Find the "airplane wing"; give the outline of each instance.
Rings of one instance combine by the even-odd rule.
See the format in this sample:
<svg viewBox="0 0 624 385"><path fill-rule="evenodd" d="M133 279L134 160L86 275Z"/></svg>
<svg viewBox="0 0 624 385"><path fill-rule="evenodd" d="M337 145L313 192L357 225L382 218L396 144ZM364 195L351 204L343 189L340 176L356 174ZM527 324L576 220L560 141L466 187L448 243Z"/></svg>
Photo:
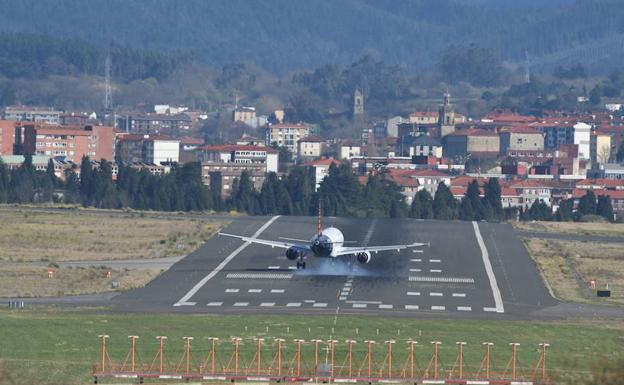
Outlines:
<svg viewBox="0 0 624 385"><path fill-rule="evenodd" d="M218 235L219 235L237 238L247 242L266 245L268 246L282 248L287 249L291 248L295 248L300 251L307 252L311 252L309 245L301 243L293 243L287 242L266 240L255 238L242 236L233 234L223 233L219 232Z"/></svg>
<svg viewBox="0 0 624 385"><path fill-rule="evenodd" d="M355 254L363 252L379 253L377 252L382 251L399 251L403 249L419 247L427 245L426 243L414 243L410 244L398 245L374 246L354 247L343 247L337 251L337 256L351 254Z"/></svg>

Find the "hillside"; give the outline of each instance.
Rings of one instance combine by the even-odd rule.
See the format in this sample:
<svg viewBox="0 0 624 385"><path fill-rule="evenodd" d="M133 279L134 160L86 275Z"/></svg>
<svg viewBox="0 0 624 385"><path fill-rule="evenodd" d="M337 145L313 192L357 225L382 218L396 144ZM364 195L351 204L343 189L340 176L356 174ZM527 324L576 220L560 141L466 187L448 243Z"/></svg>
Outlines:
<svg viewBox="0 0 624 385"><path fill-rule="evenodd" d="M239 0L218 1L188 0L183 2L171 0L59 0L0 0L0 31L27 32L82 39L101 44L108 44L111 40L138 47L172 52L179 49L192 51L199 60L215 66L236 62L252 62L277 74L299 69L317 67L326 63L347 64L366 54L372 54L389 63L402 64L412 68L425 68L438 62L440 53L452 45L467 45L474 42L495 49L505 61L522 62L527 50L532 59L549 58L544 61L556 66L559 57L568 59L568 55L557 55L561 51L567 52L580 45L590 52L595 41L601 47L624 30L624 8L618 0L579 0L575 2L561 0L544 6L537 1L482 0L477 2L453 0L316 0L273 0L266 2ZM609 49L596 50L601 57L593 58L591 71L601 70L607 72L617 64L623 49L621 44Z"/></svg>

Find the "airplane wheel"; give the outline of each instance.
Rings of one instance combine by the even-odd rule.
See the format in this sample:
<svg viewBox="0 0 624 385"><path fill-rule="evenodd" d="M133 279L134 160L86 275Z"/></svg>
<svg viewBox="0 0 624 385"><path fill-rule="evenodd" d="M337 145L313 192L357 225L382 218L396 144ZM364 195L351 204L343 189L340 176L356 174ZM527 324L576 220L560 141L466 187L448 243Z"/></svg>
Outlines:
<svg viewBox="0 0 624 385"><path fill-rule="evenodd" d="M302 262L302 269L306 269L306 262Z"/></svg>
<svg viewBox="0 0 624 385"><path fill-rule="evenodd" d="M297 269L297 270L301 269L301 263L299 262L298 261L296 265Z"/></svg>

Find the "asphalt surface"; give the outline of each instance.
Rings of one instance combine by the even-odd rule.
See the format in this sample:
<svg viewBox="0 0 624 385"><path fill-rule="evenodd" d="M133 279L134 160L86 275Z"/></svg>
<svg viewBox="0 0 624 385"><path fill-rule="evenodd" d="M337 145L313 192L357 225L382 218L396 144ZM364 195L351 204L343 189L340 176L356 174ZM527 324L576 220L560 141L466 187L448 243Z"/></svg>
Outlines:
<svg viewBox="0 0 624 385"><path fill-rule="evenodd" d="M250 245L230 237L214 237L195 252L173 265L169 270L145 287L115 297L110 301L121 311L192 313L257 314L357 314L418 317L529 319L557 317L559 302L551 297L521 241L509 224L381 219L325 218L325 225L335 225L344 233L345 239L369 246L421 242L431 244L417 250L392 251L373 254L371 262L365 265L343 261L331 261L310 257L305 271L294 270L294 262L285 259L284 250L261 245ZM226 232L275 240L281 237L307 239L315 232L315 217L247 217L233 220ZM574 313L573 309L565 309L564 313Z"/></svg>

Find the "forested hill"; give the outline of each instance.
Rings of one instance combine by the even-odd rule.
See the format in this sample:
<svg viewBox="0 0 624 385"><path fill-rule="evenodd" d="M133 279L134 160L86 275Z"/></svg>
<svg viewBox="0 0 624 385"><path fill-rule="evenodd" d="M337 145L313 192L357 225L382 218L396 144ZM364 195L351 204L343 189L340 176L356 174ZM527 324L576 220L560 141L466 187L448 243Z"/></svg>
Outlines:
<svg viewBox="0 0 624 385"><path fill-rule="evenodd" d="M372 54L388 62L420 68L437 63L441 53L450 46L474 43L497 50L505 61L524 61L525 50L539 63L548 63L576 58L576 62L585 62L609 69L623 57L624 9L621 0L598 0L556 1L555 6L532 0L481 0L474 2L463 0L254 0L52 0L0 0L0 31L25 32L84 39L101 44L115 41L137 47L160 50L191 49L199 60L212 65L239 62L253 62L269 70L281 73L295 69L314 68L326 63L344 64L352 62L366 54Z"/></svg>
<svg viewBox="0 0 624 385"><path fill-rule="evenodd" d="M165 78L170 72L190 62L190 53L165 53L114 44L103 46L94 45L75 39L62 39L46 36L18 33L0 33L0 75L9 79L18 78L28 78L33 79L42 78L52 75L104 75L105 58L109 53L113 58L111 72L113 77L119 81L129 81L153 77L157 79Z"/></svg>

